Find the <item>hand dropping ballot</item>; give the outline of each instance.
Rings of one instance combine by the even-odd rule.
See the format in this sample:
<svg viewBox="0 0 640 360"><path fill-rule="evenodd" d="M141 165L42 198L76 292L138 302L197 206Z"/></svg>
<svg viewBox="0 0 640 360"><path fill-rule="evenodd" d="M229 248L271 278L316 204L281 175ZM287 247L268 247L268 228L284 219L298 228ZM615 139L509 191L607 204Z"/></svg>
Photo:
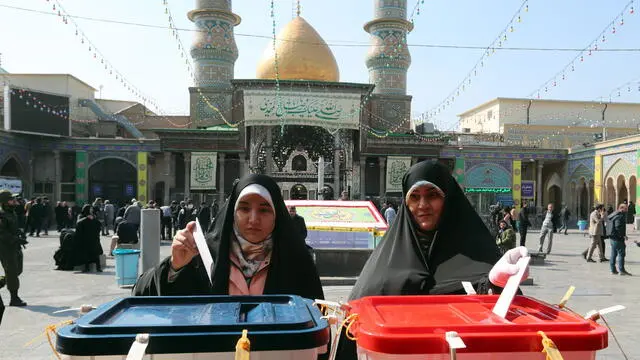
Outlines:
<svg viewBox="0 0 640 360"><path fill-rule="evenodd" d="M196 219L196 228L193 234L196 245L203 262L205 268L210 282L212 281L212 269L213 259L206 241L205 237L204 232L200 224L198 219Z"/></svg>
<svg viewBox="0 0 640 360"><path fill-rule="evenodd" d="M519 286L523 279L530 261L530 257L526 256L519 259L517 263L518 268L518 272L509 278L504 288L493 309L493 313L505 319L505 317L517 292Z"/></svg>

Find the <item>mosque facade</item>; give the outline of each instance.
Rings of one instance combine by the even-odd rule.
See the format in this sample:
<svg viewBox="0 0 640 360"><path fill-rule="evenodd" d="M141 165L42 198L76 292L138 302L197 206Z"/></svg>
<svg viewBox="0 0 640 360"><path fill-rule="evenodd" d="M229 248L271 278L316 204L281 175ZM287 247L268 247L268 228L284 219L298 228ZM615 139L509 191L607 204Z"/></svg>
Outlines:
<svg viewBox="0 0 640 360"><path fill-rule="evenodd" d="M71 120L69 136L44 136L32 133L12 131L5 118L0 136L0 179L21 180L23 194L81 203L100 197L122 202L134 197L142 201L153 199L161 203L187 198L223 202L236 179L247 173L265 173L277 179L285 199L336 199L346 192L349 199L400 198L402 176L408 167L417 162L430 159L448 165L478 211L485 213L494 202L519 205L524 200L540 208L548 202L568 204L575 214L583 216L591 204L636 197L637 139L623 138L613 143L582 149L525 147L495 139L464 141L469 134L417 134L410 129L411 96L407 94L407 73L412 60L405 39L413 24L407 20L407 0L375 0L373 10L374 18L363 27L371 36L371 48L364 62L370 72L368 83L342 83L336 59L319 33L301 16L296 17L280 31L275 46L270 42L257 66L255 79L234 79L234 65L240 55L234 37L234 27L240 23L230 0L196 0L196 8L187 15L198 29L191 47L196 82L190 90L190 116L169 118L153 115L142 104L93 99L96 90L78 80L64 78L66 88L78 89L72 95L51 88L51 82L22 80L2 74L23 89L38 89L69 96ZM4 98L17 90L5 86ZM82 119L96 120L85 126Z"/></svg>

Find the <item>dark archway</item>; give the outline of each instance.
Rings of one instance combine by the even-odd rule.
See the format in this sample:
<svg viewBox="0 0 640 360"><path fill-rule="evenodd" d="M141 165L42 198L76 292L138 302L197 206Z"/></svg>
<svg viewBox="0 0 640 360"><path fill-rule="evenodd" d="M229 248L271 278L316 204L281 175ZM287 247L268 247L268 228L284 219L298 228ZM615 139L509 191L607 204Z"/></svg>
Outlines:
<svg viewBox="0 0 640 360"><path fill-rule="evenodd" d="M308 198L308 193L307 189L304 185L300 184L296 184L291 188L290 199L293 200L307 200Z"/></svg>
<svg viewBox="0 0 640 360"><path fill-rule="evenodd" d="M559 186L555 185L554 185L549 188L549 203L552 203L556 209L560 209L560 207L562 203L562 192Z"/></svg>
<svg viewBox="0 0 640 360"><path fill-rule="evenodd" d="M137 177L136 168L129 163L121 159L115 158L107 158L96 162L90 167L88 172L89 200L91 202L98 197L108 200L121 206L131 201L131 199L137 197Z"/></svg>
<svg viewBox="0 0 640 360"><path fill-rule="evenodd" d="M307 171L307 162L306 158L302 155L297 155L293 157L292 162L292 170L295 171Z"/></svg>
<svg viewBox="0 0 640 360"><path fill-rule="evenodd" d="M588 219L590 212L589 195L588 190L586 184L583 184L583 185L580 191L580 206L579 213L578 215L579 219Z"/></svg>
<svg viewBox="0 0 640 360"><path fill-rule="evenodd" d="M20 165L13 157L10 157L4 164L0 170L0 176L14 177L19 178L22 176L22 173Z"/></svg>
<svg viewBox="0 0 640 360"><path fill-rule="evenodd" d="M156 182L154 193L154 197L149 200L154 200L160 206L164 205L168 205L169 204L164 204L165 188L165 182L163 181L159 181L161 182Z"/></svg>

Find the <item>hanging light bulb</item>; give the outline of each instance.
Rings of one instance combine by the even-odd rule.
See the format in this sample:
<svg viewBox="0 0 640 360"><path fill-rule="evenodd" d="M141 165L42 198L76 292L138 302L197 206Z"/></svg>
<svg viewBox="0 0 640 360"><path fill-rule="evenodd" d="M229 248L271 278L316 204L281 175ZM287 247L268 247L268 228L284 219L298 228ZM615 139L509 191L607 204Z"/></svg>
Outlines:
<svg viewBox="0 0 640 360"><path fill-rule="evenodd" d="M612 34L615 34L616 32L616 28L614 25L612 28Z"/></svg>

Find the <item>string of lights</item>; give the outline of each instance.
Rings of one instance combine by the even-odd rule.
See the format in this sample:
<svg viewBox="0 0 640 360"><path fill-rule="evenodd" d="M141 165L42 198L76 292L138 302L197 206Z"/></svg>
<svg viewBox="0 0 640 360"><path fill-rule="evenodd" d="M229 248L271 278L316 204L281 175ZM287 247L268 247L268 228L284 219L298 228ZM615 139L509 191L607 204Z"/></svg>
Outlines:
<svg viewBox="0 0 640 360"><path fill-rule="evenodd" d="M156 110L156 112L162 113L162 111L155 100L147 95L146 95L130 81L119 71L112 64L87 36L76 21L71 17L69 17L67 12L64 8L59 0L46 0L47 3L53 2L52 7L53 11L55 11L65 25L71 23L75 28L75 35L79 38L81 43L88 47L89 53L93 55L93 59L100 62L101 67L104 67L104 71L106 72L120 82L122 86L139 99L142 100L145 105L148 104L152 105Z"/></svg>
<svg viewBox="0 0 640 360"><path fill-rule="evenodd" d="M569 73L575 72L577 65L584 62L584 60L599 50L599 43L606 43L606 38L609 33L613 35L618 33L618 29L623 27L625 23L624 18L627 13L631 15L635 14L635 0L629 0L616 17L614 17L602 31L568 63L536 89L531 92L527 97L532 98L534 97L538 99L541 97L541 92L546 94L552 89L556 87L562 81L567 80Z"/></svg>
<svg viewBox="0 0 640 360"><path fill-rule="evenodd" d="M180 32L202 32L203 30L187 28L183 28L132 22L128 22L108 19L71 15L67 15L67 17L82 20L132 26L161 29L164 30L174 30ZM504 51L543 52L581 52L585 48L567 47L517 47L501 46L503 47L491 49L497 52ZM407 43L406 47L427 48L435 48L461 50L478 50L487 51L487 46L477 45L443 44L416 44ZM327 45L334 47L381 47L387 45L377 45L366 42L345 40L328 40ZM59 16L54 12L44 11L0 4L0 8L6 8L16 10L37 13L44 15ZM640 52L640 48L600 48L591 50L594 52ZM266 39L272 39L270 35L235 33L235 37L244 37ZM314 45L321 45L318 43L292 39L279 39L279 41L290 42L308 43Z"/></svg>
<svg viewBox="0 0 640 360"><path fill-rule="evenodd" d="M640 76L632 80L626 82L610 91L608 95L609 101L611 103L613 96L621 97L625 89L627 93L632 93L636 90L640 94ZM606 97L602 96L598 99L602 100Z"/></svg>
<svg viewBox="0 0 640 360"><path fill-rule="evenodd" d="M515 25L522 22L522 18L529 9L528 0L523 0L517 10L505 26L488 46L486 46L483 53L471 69L452 91L434 107L419 116L418 120L422 122L429 121L451 106L455 101L472 83L472 79L478 76L478 70L482 68L489 57L494 54L497 48L501 48L508 40L507 34L515 32Z"/></svg>

